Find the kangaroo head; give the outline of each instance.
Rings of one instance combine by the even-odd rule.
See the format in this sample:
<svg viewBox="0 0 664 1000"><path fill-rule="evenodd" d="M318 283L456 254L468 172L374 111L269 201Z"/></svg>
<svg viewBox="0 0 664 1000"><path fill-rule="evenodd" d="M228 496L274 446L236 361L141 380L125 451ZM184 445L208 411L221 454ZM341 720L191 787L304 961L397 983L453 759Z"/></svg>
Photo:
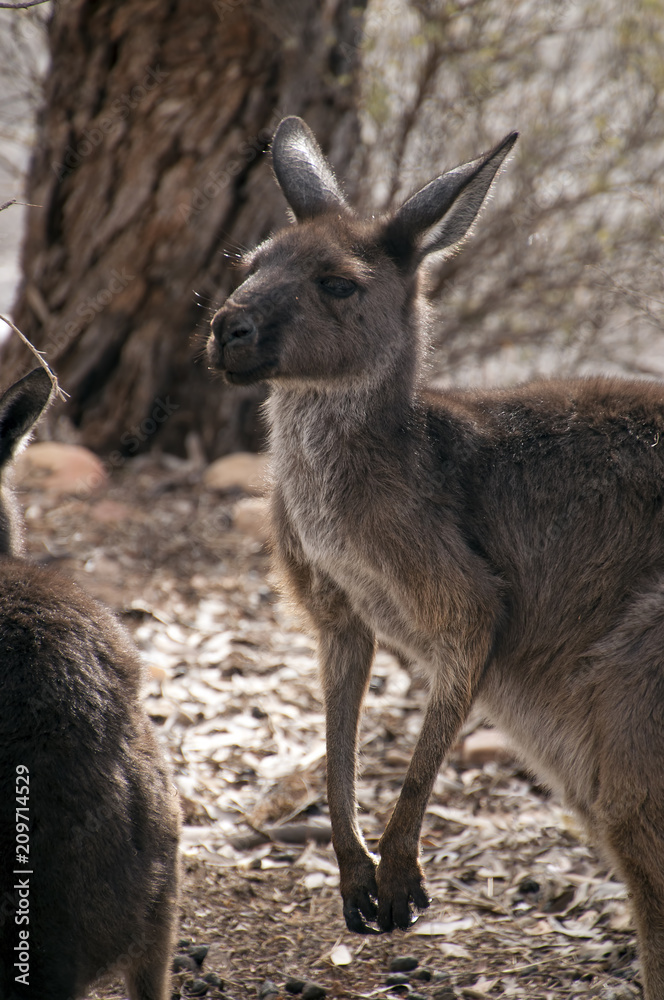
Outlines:
<svg viewBox="0 0 664 1000"><path fill-rule="evenodd" d="M418 267L429 253L454 249L469 232L497 171L516 141L517 133L511 133L493 150L434 179L389 216L361 221L347 205L331 169L307 125L297 117L282 120L273 140L272 157L276 176L297 224L271 237L242 260L248 276L213 317L207 358L231 383L242 384L265 380L282 383L318 383L378 376L388 370L407 371L418 353L415 303Z"/></svg>

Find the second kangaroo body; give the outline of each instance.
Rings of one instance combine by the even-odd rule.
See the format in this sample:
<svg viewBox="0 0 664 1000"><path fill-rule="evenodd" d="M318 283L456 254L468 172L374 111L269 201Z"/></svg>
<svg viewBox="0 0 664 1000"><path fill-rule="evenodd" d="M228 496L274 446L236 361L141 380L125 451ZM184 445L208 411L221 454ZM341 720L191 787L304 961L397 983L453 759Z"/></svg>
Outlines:
<svg viewBox="0 0 664 1000"><path fill-rule="evenodd" d="M421 388L422 357L427 343L416 274L425 255L457 245L472 225L496 172L517 137L509 136L494 151L438 177L387 218L362 222L350 211L311 133L299 119L285 119L272 146L275 173L299 224L263 243L248 259L250 274L214 317L208 358L234 384L268 379L273 390L268 404L274 479L272 501L276 554L289 583L317 631L327 724L328 797L346 921L354 931L408 927L413 909L429 905L418 857L420 825L436 773L474 702L510 735L544 779L564 793L626 880L633 902L647 1000L664 1000L664 387L658 383L611 379L553 381L502 391L432 393ZM421 733L394 813L380 842L380 864L366 850L356 819L355 784L358 721L377 639L423 665L430 679L430 697Z"/></svg>

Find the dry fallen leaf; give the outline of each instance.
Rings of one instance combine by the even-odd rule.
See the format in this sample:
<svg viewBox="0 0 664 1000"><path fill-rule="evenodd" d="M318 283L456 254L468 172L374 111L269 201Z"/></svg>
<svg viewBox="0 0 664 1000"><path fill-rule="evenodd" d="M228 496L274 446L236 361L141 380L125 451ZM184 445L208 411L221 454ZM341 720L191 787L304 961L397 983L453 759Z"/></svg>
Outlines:
<svg viewBox="0 0 664 1000"><path fill-rule="evenodd" d="M349 948L343 944L338 944L330 951L329 956L332 963L336 966L348 966L352 961L352 955Z"/></svg>
<svg viewBox="0 0 664 1000"><path fill-rule="evenodd" d="M476 920L471 916L467 916L459 919L419 922L412 928L411 933L423 936L444 936L453 935L457 932L470 929L476 925Z"/></svg>

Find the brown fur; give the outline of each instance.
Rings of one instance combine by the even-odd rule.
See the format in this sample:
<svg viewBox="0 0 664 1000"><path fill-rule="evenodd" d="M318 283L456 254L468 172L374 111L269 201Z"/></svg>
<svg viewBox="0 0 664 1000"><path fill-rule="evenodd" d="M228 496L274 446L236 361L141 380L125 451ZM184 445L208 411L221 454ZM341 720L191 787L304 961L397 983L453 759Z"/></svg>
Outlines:
<svg viewBox="0 0 664 1000"><path fill-rule="evenodd" d="M514 136L486 155L436 179L388 218L360 223L347 206L308 128L296 118L284 120L272 147L275 171L299 224L263 243L247 260L251 273L213 318L208 358L233 383L269 378L275 546L279 562L316 628L327 717L328 796L347 924L354 931L408 927L412 909L429 905L417 856L421 821L438 768L474 702L510 735L545 780L563 792L623 874L633 899L647 1000L664 1000L664 391L661 383L602 378L537 383L510 390L432 393L421 386L426 333L416 270L427 253L456 245L467 233ZM367 852L356 821L355 782L358 719L377 639L424 667L430 680L430 701L399 801L380 843L380 865Z"/></svg>
<svg viewBox="0 0 664 1000"><path fill-rule="evenodd" d="M128 639L110 614L61 575L21 559L15 512L9 511L6 480L7 464L48 401L51 383L41 368L27 376L0 398L0 527L0 689L0 999L72 1000L83 995L100 975L114 968L124 973L131 1000L168 1000L172 941L177 913L179 807L171 776L139 698L141 667ZM16 839L17 774L21 776L29 770L29 865L18 863ZM20 930L29 931L29 985L17 981L16 954ZM14 869L29 870L29 923L22 923Z"/></svg>

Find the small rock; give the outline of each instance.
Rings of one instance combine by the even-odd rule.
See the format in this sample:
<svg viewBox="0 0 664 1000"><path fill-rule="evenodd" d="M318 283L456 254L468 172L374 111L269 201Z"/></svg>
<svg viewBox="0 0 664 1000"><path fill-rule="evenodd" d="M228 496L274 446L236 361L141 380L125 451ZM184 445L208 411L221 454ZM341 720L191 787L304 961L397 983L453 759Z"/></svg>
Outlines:
<svg viewBox="0 0 664 1000"><path fill-rule="evenodd" d="M319 985L308 981L304 986L302 993L303 1000L321 1000L325 997L327 992L326 989Z"/></svg>
<svg viewBox="0 0 664 1000"><path fill-rule="evenodd" d="M463 743L462 756L464 763L470 766L480 766L491 762L506 763L513 760L514 754L505 736L498 729L480 728L466 737Z"/></svg>
<svg viewBox="0 0 664 1000"><path fill-rule="evenodd" d="M409 977L405 974L398 972L400 973L394 973L387 976L385 981L387 986L393 986L408 985L409 981Z"/></svg>
<svg viewBox="0 0 664 1000"><path fill-rule="evenodd" d="M413 956L398 956L393 958L390 964L390 971L395 972L408 972L416 969L419 964L418 960Z"/></svg>
<svg viewBox="0 0 664 1000"><path fill-rule="evenodd" d="M260 455L243 452L238 452L218 459L210 464L203 475L203 482L208 488L220 491L226 491L238 489L250 494L257 495L264 493L266 484L265 480L269 463L268 456L264 454Z"/></svg>
<svg viewBox="0 0 664 1000"><path fill-rule="evenodd" d="M451 986L443 986L433 991L433 1000L456 1000L456 994L454 990Z"/></svg>
<svg viewBox="0 0 664 1000"><path fill-rule="evenodd" d="M411 991L409 994L408 1000L428 1000L427 996L416 991Z"/></svg>
<svg viewBox="0 0 664 1000"><path fill-rule="evenodd" d="M209 945L196 945L198 946L193 946L188 949L188 955L201 966L209 950Z"/></svg>
<svg viewBox="0 0 664 1000"><path fill-rule="evenodd" d="M540 892L540 885L535 879L528 877L519 882L519 892L523 894L532 894Z"/></svg>
<svg viewBox="0 0 664 1000"><path fill-rule="evenodd" d="M411 975L411 979L424 982L428 982L432 980L433 974L430 969L425 967L421 967L416 969Z"/></svg>
<svg viewBox="0 0 664 1000"><path fill-rule="evenodd" d="M213 972L209 972L202 976L202 979L209 984L218 988L218 989L222 989L224 985L224 981L217 973Z"/></svg>
<svg viewBox="0 0 664 1000"><path fill-rule="evenodd" d="M207 994L209 987L208 983L201 979L194 979L185 983L186 994L190 996L204 996Z"/></svg>
<svg viewBox="0 0 664 1000"><path fill-rule="evenodd" d="M265 980L259 988L258 992L259 1000L267 1000L267 998L274 996L278 996L279 992L280 992L278 986L272 980Z"/></svg>
<svg viewBox="0 0 664 1000"><path fill-rule="evenodd" d="M176 954L173 959L172 970L175 973L185 971L196 972L198 968L197 964L188 954Z"/></svg>
<svg viewBox="0 0 664 1000"><path fill-rule="evenodd" d="M297 978L289 978L285 983L284 989L291 994L300 994L303 990L306 984L305 980Z"/></svg>
<svg viewBox="0 0 664 1000"><path fill-rule="evenodd" d="M269 537L269 516L267 503L263 498L253 497L238 501L234 506L232 512L232 524L236 530L260 542L265 542Z"/></svg>
<svg viewBox="0 0 664 1000"><path fill-rule="evenodd" d="M178 949L187 949L193 945L192 939L184 938L178 940L177 945Z"/></svg>
<svg viewBox="0 0 664 1000"><path fill-rule="evenodd" d="M34 443L18 456L15 463L15 483L26 488L39 488L57 494L68 494L85 498L106 483L108 478L104 464L94 453L81 446L52 441Z"/></svg>
<svg viewBox="0 0 664 1000"><path fill-rule="evenodd" d="M608 1000L634 1000L636 993L633 986L626 985L622 986L622 985L615 988L609 987L603 995Z"/></svg>

